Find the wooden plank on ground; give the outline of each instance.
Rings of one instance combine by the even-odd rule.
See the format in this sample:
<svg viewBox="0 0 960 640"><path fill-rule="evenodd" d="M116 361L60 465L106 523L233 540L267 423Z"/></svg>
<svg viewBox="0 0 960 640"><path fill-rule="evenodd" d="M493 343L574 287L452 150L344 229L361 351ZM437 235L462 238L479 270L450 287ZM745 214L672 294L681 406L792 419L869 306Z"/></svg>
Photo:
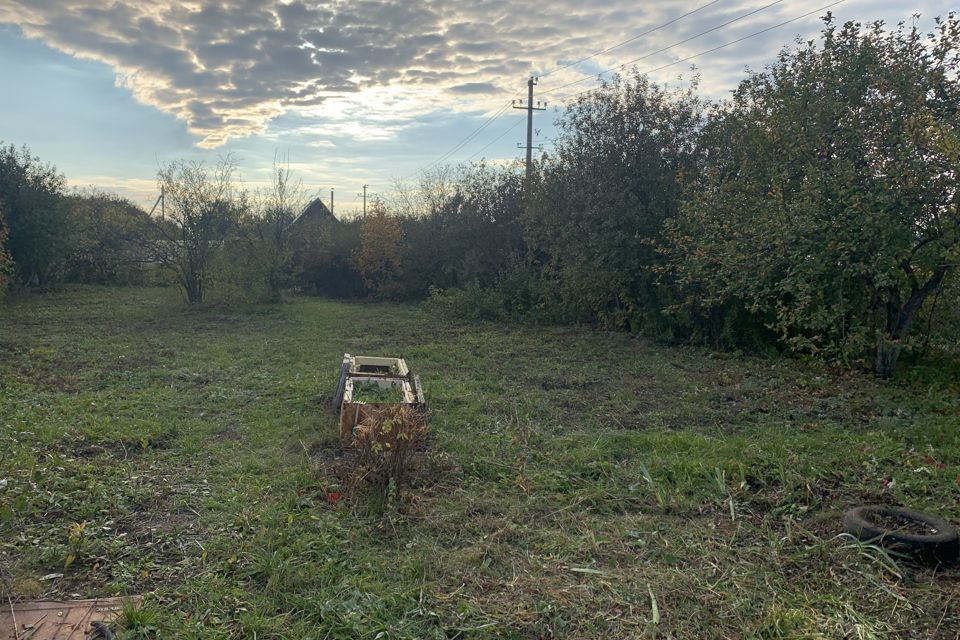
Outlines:
<svg viewBox="0 0 960 640"><path fill-rule="evenodd" d="M135 606L140 604L141 596L132 596L70 601L33 601L17 603L4 603L0 610L0 640L74 640L82 640L87 638L91 630L91 623L96 621L110 624L120 616L125 602L129 602Z"/></svg>

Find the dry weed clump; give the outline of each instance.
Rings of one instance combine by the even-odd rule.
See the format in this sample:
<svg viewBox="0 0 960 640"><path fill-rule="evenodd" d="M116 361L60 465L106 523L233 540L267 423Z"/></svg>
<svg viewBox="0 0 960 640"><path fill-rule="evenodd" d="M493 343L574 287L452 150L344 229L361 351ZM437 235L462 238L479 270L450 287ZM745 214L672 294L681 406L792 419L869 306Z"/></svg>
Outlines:
<svg viewBox="0 0 960 640"><path fill-rule="evenodd" d="M424 448L429 430L425 413L411 407L383 407L371 411L356 428L353 445L355 460L349 483L354 492L366 488L379 494L389 491L398 491L411 480L415 470L416 453Z"/></svg>

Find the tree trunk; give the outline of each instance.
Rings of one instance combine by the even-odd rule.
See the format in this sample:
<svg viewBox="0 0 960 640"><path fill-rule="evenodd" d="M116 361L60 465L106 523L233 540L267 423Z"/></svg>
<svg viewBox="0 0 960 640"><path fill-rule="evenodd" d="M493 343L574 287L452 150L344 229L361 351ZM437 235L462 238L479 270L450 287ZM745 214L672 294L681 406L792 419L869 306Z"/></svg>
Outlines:
<svg viewBox="0 0 960 640"><path fill-rule="evenodd" d="M888 301L880 304L879 310L884 321L884 328L877 332L875 372L883 378L892 378L902 345L902 341L908 334L913 320L928 296L938 288L950 268L942 264L936 268L929 279L921 286L914 285L906 302L902 304L899 290L891 290Z"/></svg>
<svg viewBox="0 0 960 640"><path fill-rule="evenodd" d="M202 303L202 292L200 276L196 271L189 271L184 278L184 288L186 293L188 305L189 304L193 305Z"/></svg>
<svg viewBox="0 0 960 640"><path fill-rule="evenodd" d="M896 363L900 354L900 345L899 340L892 339L885 331L878 331L876 343L875 373L885 379L892 378L895 369Z"/></svg>

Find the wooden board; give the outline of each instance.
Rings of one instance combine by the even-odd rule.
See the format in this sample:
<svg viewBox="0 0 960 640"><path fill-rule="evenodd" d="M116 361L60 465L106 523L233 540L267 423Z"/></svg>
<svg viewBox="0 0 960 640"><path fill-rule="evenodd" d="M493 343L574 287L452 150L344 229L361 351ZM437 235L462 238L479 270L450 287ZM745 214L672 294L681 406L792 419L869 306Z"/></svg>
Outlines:
<svg viewBox="0 0 960 640"><path fill-rule="evenodd" d="M130 602L137 606L141 600L139 596L86 600L64 601L32 601L0 606L0 640L85 640L91 630L91 623L97 621L109 624L119 617L125 602Z"/></svg>
<svg viewBox="0 0 960 640"><path fill-rule="evenodd" d="M341 364L339 380L332 400L331 405L334 410L338 410L340 407L342 402L346 384L346 382L351 366L352 359L350 354L345 354Z"/></svg>
<svg viewBox="0 0 960 640"><path fill-rule="evenodd" d="M340 375L332 400L333 407L340 410L340 431L341 443L346 447L353 443L355 426L365 421L374 411L381 416L389 415L389 411L405 407L425 409L425 400L419 376L411 374L403 358L364 356L355 356L345 353L341 364ZM374 384L381 386L401 387L403 391L403 401L392 403L374 403L354 402L354 385L361 383ZM381 372L359 371L359 367L389 367L396 371Z"/></svg>

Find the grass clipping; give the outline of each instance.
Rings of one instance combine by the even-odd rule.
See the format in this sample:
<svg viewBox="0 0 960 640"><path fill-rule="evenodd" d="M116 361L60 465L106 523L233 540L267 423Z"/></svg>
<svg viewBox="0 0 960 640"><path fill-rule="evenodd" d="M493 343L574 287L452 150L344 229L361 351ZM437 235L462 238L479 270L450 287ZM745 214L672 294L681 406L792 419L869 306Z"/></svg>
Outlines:
<svg viewBox="0 0 960 640"><path fill-rule="evenodd" d="M380 496L390 493L398 493L414 478L417 453L424 449L429 430L425 413L410 406L384 407L370 411L356 429L353 445L355 462L349 483L354 493L359 493L365 490Z"/></svg>

